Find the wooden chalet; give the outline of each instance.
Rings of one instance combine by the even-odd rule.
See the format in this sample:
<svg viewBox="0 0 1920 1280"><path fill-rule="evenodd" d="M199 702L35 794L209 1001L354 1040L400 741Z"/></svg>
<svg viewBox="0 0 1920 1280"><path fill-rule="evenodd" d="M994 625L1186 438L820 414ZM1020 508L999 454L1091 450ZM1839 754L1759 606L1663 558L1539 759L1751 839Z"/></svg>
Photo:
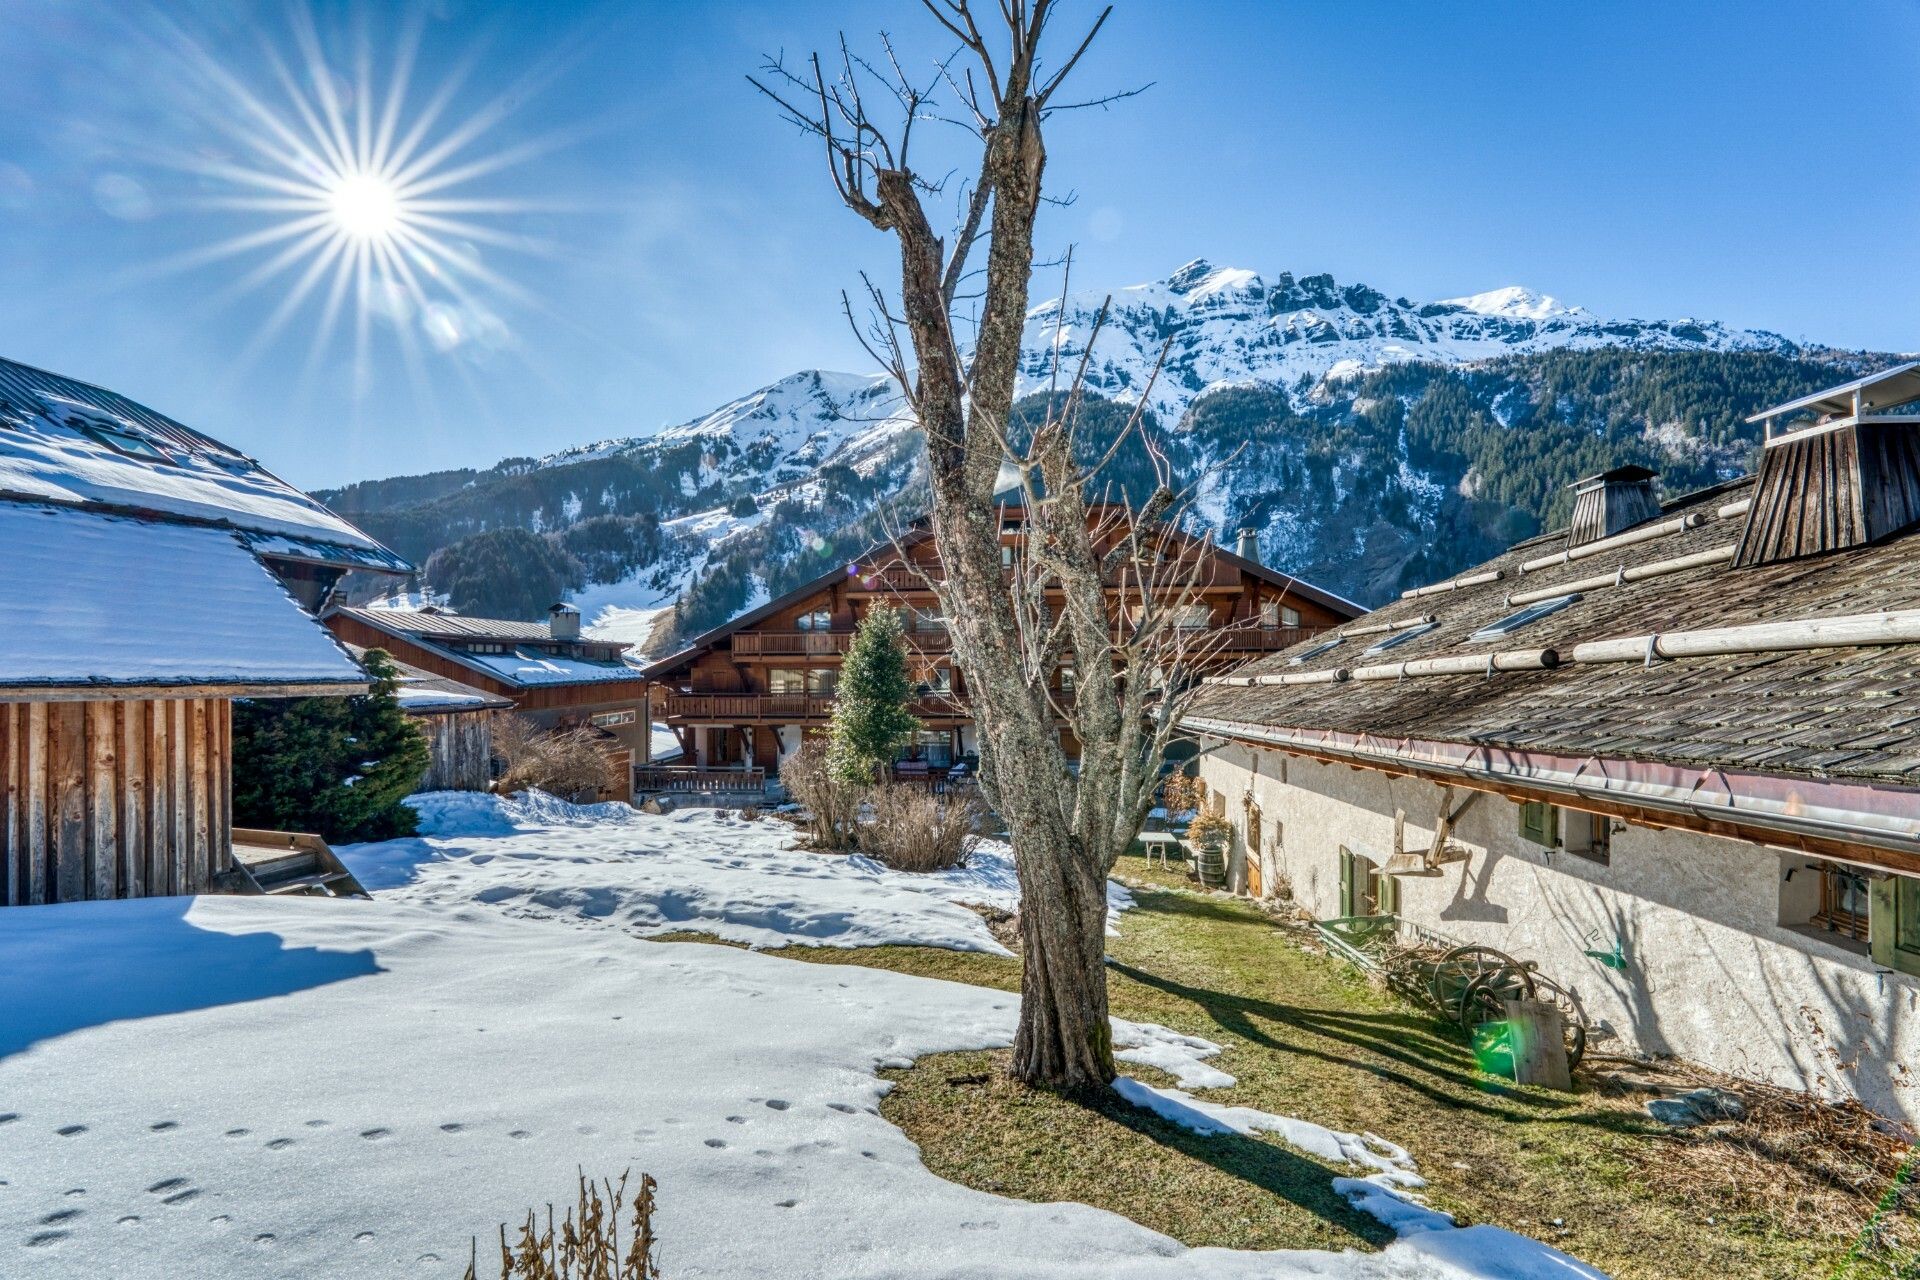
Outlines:
<svg viewBox="0 0 1920 1280"><path fill-rule="evenodd" d="M681 740L683 765L639 770L637 790L759 790L812 729L823 727L831 714L837 674L858 623L876 603L903 609L909 626L906 638L921 697L913 709L924 728L902 762L903 772L938 772L977 756L981 748L969 710L964 677L951 660L949 635L928 581L941 571L931 532L922 527L882 546L700 636L684 649L647 667L654 714ZM1239 554L1196 539L1181 539L1182 585L1161 588L1185 601L1181 625L1211 633L1220 661L1233 662L1285 648L1359 615L1363 607L1261 564L1251 535L1244 535ZM1009 505L1001 511L1003 556L1011 572L1023 540L1023 510ZM1070 686L1075 674L1069 662L1052 673L1056 687ZM1109 590L1117 609L1127 594L1118 579ZM1075 753L1063 726L1063 744Z"/></svg>
<svg viewBox="0 0 1920 1280"><path fill-rule="evenodd" d="M1580 482L1574 523L1318 638L1214 679L1184 725L1212 747L1198 766L1215 806L1233 822L1232 884L1251 894L1289 893L1337 932L1349 929L1508 951L1564 987L1607 1051L1673 1054L1775 1083L1855 1096L1885 1113L1920 1121L1920 1091L1907 1066L1920 1059L1920 364L1904 365L1771 410L1759 474L1660 504L1645 469L1625 468Z"/></svg>
<svg viewBox="0 0 1920 1280"><path fill-rule="evenodd" d="M327 626L347 644L387 650L396 660L431 676L454 680L488 696L507 700L512 710L546 729L585 725L604 735L623 779L631 778L633 762L650 760L650 736L646 702L647 681L641 670L624 659L628 644L582 636L578 610L556 603L546 624L482 618L436 609L333 608L323 616ZM632 791L622 785L606 798L629 799Z"/></svg>
<svg viewBox="0 0 1920 1280"><path fill-rule="evenodd" d="M405 573L407 564L245 455L110 391L0 359L0 770L0 904L17 905L201 892L234 869L230 715L232 699L354 694L366 688L363 671L310 615L350 570Z"/></svg>

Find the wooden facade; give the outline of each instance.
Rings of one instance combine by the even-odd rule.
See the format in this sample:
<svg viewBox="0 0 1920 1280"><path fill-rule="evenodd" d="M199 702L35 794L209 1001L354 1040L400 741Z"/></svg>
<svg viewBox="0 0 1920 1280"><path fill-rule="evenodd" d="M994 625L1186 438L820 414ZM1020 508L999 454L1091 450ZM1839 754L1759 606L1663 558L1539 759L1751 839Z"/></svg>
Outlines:
<svg viewBox="0 0 1920 1280"><path fill-rule="evenodd" d="M922 534L876 551L699 638L687 649L647 668L654 716L675 731L684 752L682 767L651 774L657 789L715 790L707 774L755 779L774 775L808 730L824 727L832 712L837 675L857 625L874 606L885 604L906 612L908 659L922 693L912 709L925 730L908 757L938 769L979 753L963 675L951 660L951 641L928 581L941 573L932 537ZM1359 614L1359 607L1220 548L1195 540L1180 560L1179 582L1160 580L1157 591L1189 601L1190 627L1207 632L1216 663L1233 663L1284 648ZM1003 516L1002 543L1011 558L1022 540L1017 508ZM1074 677L1071 656L1049 677L1053 688L1063 691ZM1124 572L1108 586L1116 612L1129 595ZM1078 752L1063 724L1062 740L1070 755Z"/></svg>
<svg viewBox="0 0 1920 1280"><path fill-rule="evenodd" d="M420 791L449 790L486 791L492 778L494 711L414 713L410 718L427 738L430 756L429 767L419 786Z"/></svg>
<svg viewBox="0 0 1920 1280"><path fill-rule="evenodd" d="M0 905L22 905L201 892L231 867L231 701L225 696L54 701L0 701L0 826L4 827L5 862Z"/></svg>

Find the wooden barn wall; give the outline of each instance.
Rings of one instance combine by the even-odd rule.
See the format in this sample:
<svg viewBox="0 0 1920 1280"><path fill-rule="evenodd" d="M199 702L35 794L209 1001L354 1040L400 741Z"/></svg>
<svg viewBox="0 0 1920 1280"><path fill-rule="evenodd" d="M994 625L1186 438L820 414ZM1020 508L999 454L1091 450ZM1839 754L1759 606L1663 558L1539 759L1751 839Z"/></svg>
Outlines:
<svg viewBox="0 0 1920 1280"><path fill-rule="evenodd" d="M231 703L225 698L49 702L0 701L0 832L4 832L4 865L0 867L0 906L200 892L231 865Z"/></svg>
<svg viewBox="0 0 1920 1280"><path fill-rule="evenodd" d="M420 791L446 790L485 791L490 783L495 713L469 712L415 716L415 722L427 738L430 750L429 767L419 786Z"/></svg>

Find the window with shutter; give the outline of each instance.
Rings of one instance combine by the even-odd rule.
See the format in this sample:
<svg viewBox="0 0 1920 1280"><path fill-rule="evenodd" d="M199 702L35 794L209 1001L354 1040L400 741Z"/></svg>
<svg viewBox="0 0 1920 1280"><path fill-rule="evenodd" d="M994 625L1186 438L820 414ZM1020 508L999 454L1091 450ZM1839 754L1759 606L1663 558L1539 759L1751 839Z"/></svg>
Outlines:
<svg viewBox="0 0 1920 1280"><path fill-rule="evenodd" d="M1519 835L1532 843L1551 848L1558 843L1557 811L1554 806L1543 802L1526 802L1519 807Z"/></svg>

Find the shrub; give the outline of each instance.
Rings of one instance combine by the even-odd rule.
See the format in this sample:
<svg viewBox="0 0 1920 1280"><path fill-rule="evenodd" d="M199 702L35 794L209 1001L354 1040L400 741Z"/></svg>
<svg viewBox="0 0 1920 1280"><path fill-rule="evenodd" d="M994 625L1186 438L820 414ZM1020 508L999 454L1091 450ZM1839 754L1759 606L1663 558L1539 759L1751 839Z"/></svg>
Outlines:
<svg viewBox="0 0 1920 1280"><path fill-rule="evenodd" d="M233 802L235 826L314 832L331 841L379 840L413 833L417 819L415 811L400 802L416 788L429 766L429 748L418 728L400 709L395 698L397 670L384 650L370 649L361 660L370 680L370 692L362 696L235 701L233 709Z"/></svg>
<svg viewBox="0 0 1920 1280"><path fill-rule="evenodd" d="M985 810L972 795L940 797L923 788L899 784L875 787L867 793L869 817L857 827L857 842L862 851L893 870L909 872L931 872L966 866L978 842L976 832Z"/></svg>
<svg viewBox="0 0 1920 1280"><path fill-rule="evenodd" d="M524 716L503 717L495 732L495 749L505 762L498 789L509 792L537 788L576 803L597 802L603 790L616 789L616 768L606 749L606 739L587 725L545 731Z"/></svg>
<svg viewBox="0 0 1920 1280"><path fill-rule="evenodd" d="M1200 779L1180 773L1167 775L1162 784L1162 804L1170 816L1195 811L1202 807L1206 786Z"/></svg>
<svg viewBox="0 0 1920 1280"><path fill-rule="evenodd" d="M623 1254L620 1237L620 1222L629 1175L624 1172L617 1184L608 1180L597 1186L580 1174L576 1205L570 1208L556 1231L552 1206L548 1204L545 1230L540 1229L537 1210L530 1210L516 1243L509 1246L505 1224L500 1227L501 1280L661 1280L654 1252L657 1242L653 1229L655 1179L643 1173L633 1207L631 1237ZM476 1240L463 1280L478 1280Z"/></svg>
<svg viewBox="0 0 1920 1280"><path fill-rule="evenodd" d="M1232 825L1226 817L1204 810L1187 828L1187 837L1195 846L1224 848L1232 838Z"/></svg>
<svg viewBox="0 0 1920 1280"><path fill-rule="evenodd" d="M781 779L789 792L807 811L809 834L814 847L824 849L843 849L851 847L860 803L860 788L849 783L836 773L830 762L831 751L824 738L811 735L781 767Z"/></svg>

